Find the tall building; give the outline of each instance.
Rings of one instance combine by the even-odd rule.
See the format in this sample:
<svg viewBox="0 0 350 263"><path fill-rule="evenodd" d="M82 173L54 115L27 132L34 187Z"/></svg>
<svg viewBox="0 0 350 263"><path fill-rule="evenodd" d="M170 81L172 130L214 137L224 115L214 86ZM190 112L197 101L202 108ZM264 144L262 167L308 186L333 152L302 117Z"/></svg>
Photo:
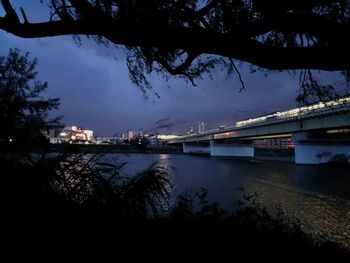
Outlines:
<svg viewBox="0 0 350 263"><path fill-rule="evenodd" d="M193 124L189 123L187 125L187 134L193 134L194 133L194 129Z"/></svg>
<svg viewBox="0 0 350 263"><path fill-rule="evenodd" d="M124 133L122 133L121 138L123 140L130 140L137 136L138 133L130 130L129 130Z"/></svg>
<svg viewBox="0 0 350 263"><path fill-rule="evenodd" d="M200 121L199 121L195 123L188 123L186 129L187 127L186 132L188 134L201 133L205 131L205 123Z"/></svg>
<svg viewBox="0 0 350 263"><path fill-rule="evenodd" d="M200 121L197 123L198 129L198 133L201 133L205 131L205 123Z"/></svg>
<svg viewBox="0 0 350 263"><path fill-rule="evenodd" d="M129 139L129 140L134 138L135 136L135 132L133 131L127 131L127 139Z"/></svg>

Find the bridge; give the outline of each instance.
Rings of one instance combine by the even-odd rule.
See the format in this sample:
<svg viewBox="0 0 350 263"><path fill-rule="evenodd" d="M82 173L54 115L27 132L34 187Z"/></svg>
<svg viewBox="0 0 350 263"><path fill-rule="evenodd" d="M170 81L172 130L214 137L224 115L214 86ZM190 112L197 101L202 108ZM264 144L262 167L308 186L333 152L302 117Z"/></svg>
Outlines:
<svg viewBox="0 0 350 263"><path fill-rule="evenodd" d="M295 164L316 164L325 163L341 159L350 162L350 96L326 102L321 102L267 115L236 122L234 125L215 129L200 133L180 136L167 141L168 144L182 144L184 153L205 153L214 156L249 157L254 157L254 140L284 137L292 137L295 147Z"/></svg>

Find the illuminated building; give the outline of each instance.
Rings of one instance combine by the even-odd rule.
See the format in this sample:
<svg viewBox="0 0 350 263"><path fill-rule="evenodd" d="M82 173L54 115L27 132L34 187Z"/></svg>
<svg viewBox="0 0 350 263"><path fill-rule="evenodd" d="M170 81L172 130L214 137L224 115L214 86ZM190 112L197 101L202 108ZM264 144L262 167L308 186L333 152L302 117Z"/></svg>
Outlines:
<svg viewBox="0 0 350 263"><path fill-rule="evenodd" d="M128 140L133 139L134 135L134 132L129 130L129 131L126 132L122 134L121 139L124 140Z"/></svg>
<svg viewBox="0 0 350 263"><path fill-rule="evenodd" d="M198 133L201 133L205 131L205 123L203 122L198 122Z"/></svg>
<svg viewBox="0 0 350 263"><path fill-rule="evenodd" d="M62 141L75 142L91 142L93 139L93 131L91 130L86 130L76 126L73 126L69 127L65 127L63 131L59 134L58 139L61 139Z"/></svg>
<svg viewBox="0 0 350 263"><path fill-rule="evenodd" d="M193 134L194 133L194 129L192 124L188 123L190 124L187 124L187 134Z"/></svg>
<svg viewBox="0 0 350 263"><path fill-rule="evenodd" d="M187 126L187 134L201 133L205 131L205 123L200 121L198 121L198 122L194 124L188 123Z"/></svg>

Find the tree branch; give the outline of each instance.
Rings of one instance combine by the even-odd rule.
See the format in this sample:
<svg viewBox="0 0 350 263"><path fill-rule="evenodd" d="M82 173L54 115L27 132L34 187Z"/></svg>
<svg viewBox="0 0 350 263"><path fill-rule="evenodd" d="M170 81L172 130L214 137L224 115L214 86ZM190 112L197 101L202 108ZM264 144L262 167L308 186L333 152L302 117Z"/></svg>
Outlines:
<svg viewBox="0 0 350 263"><path fill-rule="evenodd" d="M178 75L180 74L186 76L193 86L197 86L196 85L194 81L193 76L190 75L190 73L186 72L186 68L187 70L191 65L193 61L198 55L199 54L187 52L189 53L186 59L183 63L176 67L175 68L171 66L168 62L163 59L159 57L156 58L156 61L160 64L172 75Z"/></svg>
<svg viewBox="0 0 350 263"><path fill-rule="evenodd" d="M176 67L175 68L170 65L164 60L163 60L158 57L156 60L158 62L168 70L170 74L175 75L184 73L183 72L183 71L190 67L193 61L198 55L199 54L188 52L188 55L185 61L181 64Z"/></svg>
<svg viewBox="0 0 350 263"><path fill-rule="evenodd" d="M262 11L270 10L274 11L303 10L309 10L317 7L321 7L329 5L336 3L343 3L349 1L347 0L306 0L308 1L302 0L282 0L284 1L276 0L255 0L253 1L255 8L256 8Z"/></svg>
<svg viewBox="0 0 350 263"><path fill-rule="evenodd" d="M29 23L29 22L25 13L25 12L22 7L20 8L24 21L24 23Z"/></svg>
<svg viewBox="0 0 350 263"><path fill-rule="evenodd" d="M239 92L243 92L241 91L245 90L245 85L240 73L240 72L236 66L233 60L233 59L230 58L230 61L231 65L236 72L238 76L239 80L241 84L241 88L240 88Z"/></svg>
<svg viewBox="0 0 350 263"><path fill-rule="evenodd" d="M19 24L19 19L9 0L1 0L1 2L6 13L5 18L13 22L17 23L18 22Z"/></svg>
<svg viewBox="0 0 350 263"><path fill-rule="evenodd" d="M210 54L223 56L247 62L263 68L280 70L306 68L332 71L350 69L350 53L347 46L347 34L341 34L348 31L348 25L337 31L333 27L329 27L328 32L343 45L337 43L332 46L314 47L277 47L269 46L251 38L244 29L250 30L250 28L242 27L233 32L228 33L214 32L207 29L189 28L181 26L171 27L158 27L136 26L130 25L126 27L114 20L108 18L99 20L93 19L92 5L86 1L70 0L71 4L80 10L85 10L86 14L74 20L66 19L40 23L20 23L16 13L8 0L1 0L6 13L6 17L0 17L0 28L8 32L23 38L34 38L67 35L94 35L104 37L113 43L118 45L159 48L165 50L181 49L194 51L197 56L201 54ZM302 16L296 13L292 19L292 14L285 22L285 26L293 27L293 22ZM316 27L317 22L311 23L312 27L305 24L306 15L302 24L311 31L318 32L324 28ZM189 58L181 67L190 66ZM275 24L271 24L266 27L271 30ZM296 27L302 29L300 22Z"/></svg>
<svg viewBox="0 0 350 263"><path fill-rule="evenodd" d="M78 34L103 36L113 43L119 45L151 47L158 47L166 49L179 49L194 50L199 54L208 54L219 55L232 58L237 59L251 63L263 68L280 70L285 69L309 68L332 71L346 69L350 68L350 55L346 47L335 48L317 47L301 47L283 48L269 47L255 40L249 40L235 36L220 33L196 30L196 31L181 27L167 30L161 30L145 28L129 28L121 27L117 24L110 24L96 23L93 21L83 20L64 21L64 20L39 23L27 23L29 24L14 23L5 18L0 18L0 28L15 35L25 38L31 38L48 37L64 35L76 35Z"/></svg>
<svg viewBox="0 0 350 263"><path fill-rule="evenodd" d="M348 39L343 36L347 35L350 31L350 23L339 23L326 18L320 15L312 13L305 14L299 13L280 13L275 15L247 25L243 28L237 27L234 29L238 32L243 31L248 32L250 37L254 37L265 34L271 31L277 30L285 33L290 32L308 34L312 35L323 41L332 42L340 40L346 43Z"/></svg>

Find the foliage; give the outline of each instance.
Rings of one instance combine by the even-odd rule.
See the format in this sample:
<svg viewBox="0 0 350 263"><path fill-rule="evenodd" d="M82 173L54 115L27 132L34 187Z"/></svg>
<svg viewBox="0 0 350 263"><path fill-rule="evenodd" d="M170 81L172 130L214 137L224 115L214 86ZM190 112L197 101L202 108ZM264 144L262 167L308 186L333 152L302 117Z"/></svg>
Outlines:
<svg viewBox="0 0 350 263"><path fill-rule="evenodd" d="M32 146L37 145L46 141L44 134L48 129L60 127L60 118L48 119L48 113L53 109L57 109L59 105L59 98L53 98L46 99L40 94L46 90L48 86L47 82L42 83L37 79L37 73L35 70L37 63L36 59L31 60L28 53L21 55L19 49L10 49L9 54L5 57L0 55L0 121L2 125L0 132L0 142L2 149L7 148L13 148L19 145L22 149L26 146Z"/></svg>
<svg viewBox="0 0 350 263"><path fill-rule="evenodd" d="M174 219L174 221L185 222L195 221L211 223L219 223L224 219L228 218L228 212L221 209L217 203L210 203L208 200L208 193L206 189L202 188L197 192L192 194L188 191L183 195L178 196L175 205L171 211L170 218Z"/></svg>
<svg viewBox="0 0 350 263"><path fill-rule="evenodd" d="M79 35L86 35L103 45L113 44L125 47L129 72L132 81L145 92L152 87L146 75L154 72L168 79L171 75L181 77L195 85L195 80L213 72L214 68L226 69L228 74L236 73L244 90L244 85L239 71L234 62L243 61L253 65L252 71L264 69L269 70L300 70L300 76L304 79L300 84L301 90L298 100L304 99L306 95L321 96L317 99L327 99L330 93L327 89L330 85L315 85L313 78L304 78L306 72L313 70L338 71L348 80L349 63L350 59L348 49L349 43L348 36L350 25L350 2L341 0L284 1L272 0L263 1L259 0L150 0L146 2L142 0L131 1L109 0L49 0L45 1L50 7L50 20L42 23L32 23L22 8L23 24L11 5L10 0L1 0L6 13L5 17L0 17L0 28L21 37L30 38L47 36L74 35L77 40Z"/></svg>
<svg viewBox="0 0 350 263"><path fill-rule="evenodd" d="M247 256L251 250L262 255L276 255L276 253L318 256L345 256L349 257L349 253L333 243L317 243L302 231L300 222L289 221L281 211L274 215L269 214L266 209L258 206L255 201L256 195L247 195L244 191L240 208L235 212L224 210L217 204L208 201L207 192L204 188L193 194L189 192L179 197L174 205L170 203L172 188L169 171L160 164L154 164L144 171L134 176L128 176L121 171L125 163L113 163L103 161L102 155L63 154L59 155L37 155L25 160L20 160L13 155L0 155L0 166L8 171L2 175L1 192L6 197L2 199L2 211L5 218L10 213L14 218L30 222L31 226L35 226L35 235L41 229L50 229L50 241L52 230L55 234L58 228L65 242L70 242L69 236L81 242L73 246L84 244L93 245L93 250L102 243L111 246L118 245L118 249L127 248L130 241L134 249L150 249L156 247L160 249L168 249L172 247L182 250L198 251L202 256L213 253L223 255ZM78 228L82 236L74 236Z"/></svg>
<svg viewBox="0 0 350 263"><path fill-rule="evenodd" d="M164 167L154 164L144 171L132 176L124 174L121 170L126 163L111 163L103 161L103 154L43 154L28 155L4 154L0 156L0 164L6 171L3 175L3 185L6 185L7 199L9 203L14 202L13 206L27 207L25 209L40 208L44 214L49 211L61 208L59 212L65 213L74 208L79 212L98 211L116 216L139 219L157 216L167 211L169 205L168 201L171 188L169 174Z"/></svg>
<svg viewBox="0 0 350 263"><path fill-rule="evenodd" d="M184 195L178 197L176 205L173 208L167 219L169 224L176 227L178 236L185 235L189 239L193 246L197 246L202 249L204 255L206 253L205 248L221 255L231 255L232 251L236 255L247 257L253 251L261 256L275 256L284 255L323 257L350 258L350 252L345 248L340 247L340 245L330 241L322 240L315 240L304 232L302 223L299 220L290 218L285 215L279 206L274 214L267 211L266 207L258 205L257 200L258 196L256 193L252 194L247 194L243 188L239 188L243 197L239 202L239 208L234 212L222 209L217 203L212 203L208 201L207 190L202 188L197 192L193 194L188 192ZM191 245L185 241L184 247Z"/></svg>

